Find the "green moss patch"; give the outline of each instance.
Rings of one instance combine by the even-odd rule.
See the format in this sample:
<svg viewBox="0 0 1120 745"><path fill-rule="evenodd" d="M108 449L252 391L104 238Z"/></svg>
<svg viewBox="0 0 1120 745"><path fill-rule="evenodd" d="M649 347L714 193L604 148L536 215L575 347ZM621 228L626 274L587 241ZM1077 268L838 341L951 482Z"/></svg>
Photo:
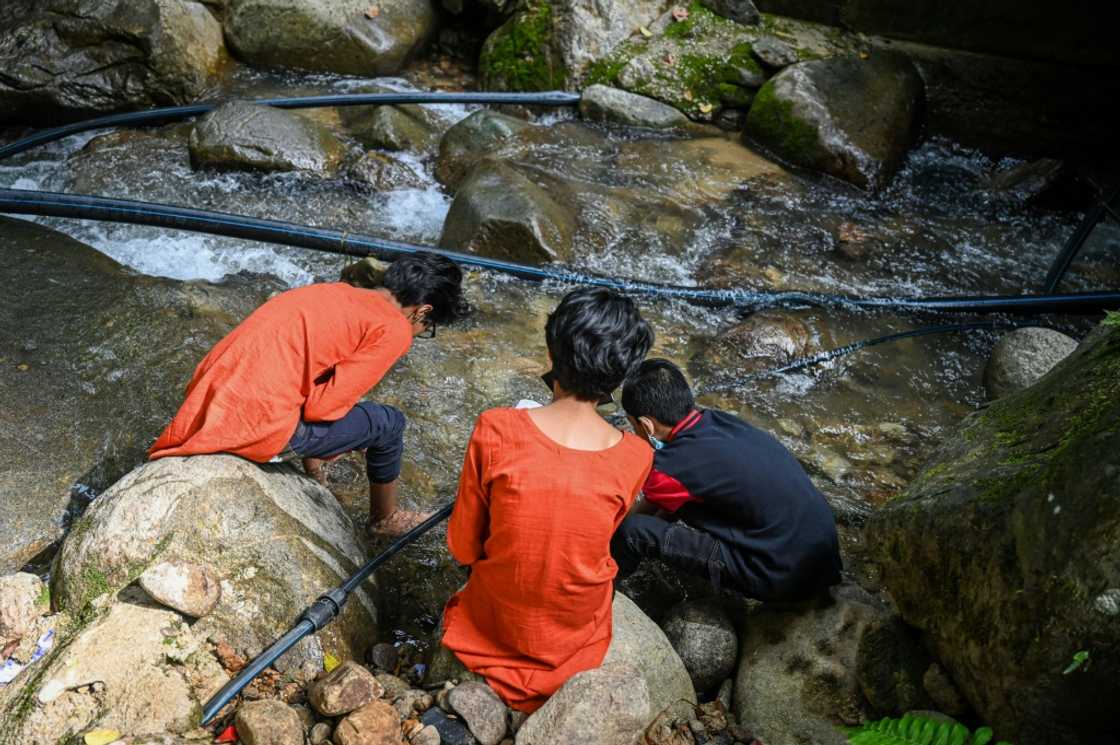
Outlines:
<svg viewBox="0 0 1120 745"><path fill-rule="evenodd" d="M565 87L568 77L563 65L557 61L550 48L552 29L552 7L547 1L540 0L532 3L495 31L487 40L480 58L480 74L486 89L502 89L516 91L530 91L560 89Z"/></svg>
<svg viewBox="0 0 1120 745"><path fill-rule="evenodd" d="M813 166L821 145L817 129L794 115L791 102L781 99L776 95L773 82L769 80L758 93L748 115L747 131L761 142L771 148L780 156L798 165Z"/></svg>

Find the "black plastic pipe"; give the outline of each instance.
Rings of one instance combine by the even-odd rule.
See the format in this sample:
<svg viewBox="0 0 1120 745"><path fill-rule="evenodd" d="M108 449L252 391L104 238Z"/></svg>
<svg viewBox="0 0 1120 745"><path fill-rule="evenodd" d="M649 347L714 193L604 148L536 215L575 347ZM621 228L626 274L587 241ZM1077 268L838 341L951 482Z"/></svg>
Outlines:
<svg viewBox="0 0 1120 745"><path fill-rule="evenodd" d="M944 312L1040 314L1045 313L1091 314L1120 307L1120 291L1041 295L897 298L863 298L803 292L761 292L664 284L575 272L558 267L529 265L329 229L177 206L137 201L26 190L0 189L0 213L26 214L140 224L289 245L356 257L372 256L389 260L419 251L437 252L464 266L500 272L528 280L608 287L635 294L673 298L716 307L762 308L807 306Z"/></svg>
<svg viewBox="0 0 1120 745"><path fill-rule="evenodd" d="M1116 189L1108 196L1101 199L1085 216L1054 260L1043 283L1043 293L1053 293L1067 272L1074 259L1097 225L1105 215L1111 211L1111 204L1115 202L1120 195L1120 189Z"/></svg>
<svg viewBox="0 0 1120 745"><path fill-rule="evenodd" d="M374 105L442 103L491 104L516 104L542 106L566 106L577 105L581 99L580 94L561 91L533 93L473 92L417 92L402 92L328 95L263 99L243 99L248 103L288 109ZM0 160L24 151L83 132L120 126L153 125L186 119L207 113L225 102L218 101L107 115L37 132L0 148Z"/></svg>
<svg viewBox="0 0 1120 745"><path fill-rule="evenodd" d="M249 663L206 702L202 710L201 725L207 725L220 711L231 700L260 673L305 637L323 628L336 618L352 592L362 585L375 570L401 550L451 515L454 502L439 509L423 522L400 537L386 549L363 565L341 585L323 594L302 613L297 623L288 631Z"/></svg>

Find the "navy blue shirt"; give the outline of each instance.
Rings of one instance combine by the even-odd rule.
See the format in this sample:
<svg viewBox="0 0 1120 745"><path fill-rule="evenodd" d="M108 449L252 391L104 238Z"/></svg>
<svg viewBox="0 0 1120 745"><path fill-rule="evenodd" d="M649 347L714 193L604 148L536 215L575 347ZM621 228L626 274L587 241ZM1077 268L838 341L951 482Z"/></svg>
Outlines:
<svg viewBox="0 0 1120 745"><path fill-rule="evenodd" d="M796 458L773 436L732 415L716 410L696 410L678 424L666 444L655 453L653 469L643 489L646 499L659 508L674 513L691 526L715 536L729 548L733 564L730 568L749 594L762 600L795 599L839 582L841 566L834 514L823 495L816 489Z"/></svg>

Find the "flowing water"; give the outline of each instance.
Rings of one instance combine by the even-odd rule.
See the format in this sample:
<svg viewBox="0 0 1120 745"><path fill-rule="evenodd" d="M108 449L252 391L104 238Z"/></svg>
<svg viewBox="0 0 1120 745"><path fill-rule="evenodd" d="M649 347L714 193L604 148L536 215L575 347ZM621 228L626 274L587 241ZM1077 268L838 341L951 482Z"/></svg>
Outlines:
<svg viewBox="0 0 1120 745"><path fill-rule="evenodd" d="M1050 263L1081 216L1041 211L985 188L991 173L1007 165L943 140L926 141L914 149L888 190L873 198L830 180L797 174L698 200L679 194L694 188L688 159L671 156L681 144L641 132L584 128L559 111L537 122L577 132L578 145L542 144L519 154L518 164L543 177L555 171L604 199L585 203L572 261L600 272L657 281L869 295L1006 294L1037 291ZM691 372L701 404L730 410L773 432L798 456L838 511L849 556L858 554L858 525L870 509L906 485L946 431L986 401L980 378L995 334L933 336L880 346L797 373L743 382L750 365L717 340L743 319L735 312L645 298L641 308L658 332L655 354L672 358ZM148 200L339 228L418 243L435 244L452 198L432 177L432 158L410 153L390 153L416 174L420 186L376 194L348 182L284 175L195 172L188 161L188 123L106 136L83 134L0 163L0 185ZM407 503L427 508L452 498L465 442L480 410L547 395L538 377L546 369L543 322L566 288L471 272L468 291L476 312L462 327L440 329L438 339L419 342L376 391L377 399L401 407L410 417L402 492ZM304 250L188 233L84 221L41 219L142 273L214 281L240 271L274 275L290 286L336 279L346 260ZM440 603L463 580L434 535L382 571L387 629L412 642L432 627ZM804 328L809 352L947 319L882 313L809 309L768 314L774 324ZM242 73L226 93L258 97L351 91L372 81L323 76ZM1104 289L1118 285L1115 223L1097 231L1061 289ZM349 457L331 465L332 487L356 517L367 508L361 462ZM666 604L688 588L646 578L647 587ZM469 106L433 107L448 126L471 113ZM1046 319L1076 335L1086 329L1084 320ZM337 113L325 110L306 114L339 129ZM619 193L641 208L617 212ZM411 83L396 79L376 82L406 88Z"/></svg>

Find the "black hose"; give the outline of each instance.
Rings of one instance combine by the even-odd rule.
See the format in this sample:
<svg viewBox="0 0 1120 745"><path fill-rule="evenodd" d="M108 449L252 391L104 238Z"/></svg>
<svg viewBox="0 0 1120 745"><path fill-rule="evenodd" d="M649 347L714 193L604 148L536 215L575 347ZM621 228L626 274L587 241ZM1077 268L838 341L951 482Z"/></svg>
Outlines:
<svg viewBox="0 0 1120 745"><path fill-rule="evenodd" d="M579 104L581 94L558 91L535 93L470 92L418 92L400 92L332 95L245 100L249 103L288 109L374 105L441 103L506 104L512 103L541 106L569 106ZM0 148L0 160L35 147L86 131L122 126L149 125L182 120L207 113L223 103L219 101L107 115L37 132Z"/></svg>
<svg viewBox="0 0 1120 745"><path fill-rule="evenodd" d="M462 265L505 273L524 279L607 287L635 294L674 298L708 306L758 309L770 307L832 307L946 312L1039 314L1044 313L1090 314L1120 307L1120 292L1101 292L1043 295L901 298L863 298L804 292L757 292L735 289L704 288L646 282L578 272L551 266L534 266L330 229L177 206L111 198L0 188L0 213L27 214L141 224L289 245L356 257L373 256L389 260L418 251L430 251L444 255Z"/></svg>
<svg viewBox="0 0 1120 745"><path fill-rule="evenodd" d="M1043 293L1053 293L1067 272L1074 259L1097 225L1106 214L1112 212L1111 205L1120 195L1120 189L1116 189L1106 198L1102 197L1098 203L1085 216L1053 261L1043 285Z"/></svg>
<svg viewBox="0 0 1120 745"><path fill-rule="evenodd" d="M337 617L352 592L359 587L378 567L445 519L451 514L454 502L442 507L424 521L401 536L382 552L364 564L340 586L326 592L304 611L297 623L287 632L251 661L204 704L200 724L207 725L220 711L231 700L260 673L305 637L323 628Z"/></svg>

